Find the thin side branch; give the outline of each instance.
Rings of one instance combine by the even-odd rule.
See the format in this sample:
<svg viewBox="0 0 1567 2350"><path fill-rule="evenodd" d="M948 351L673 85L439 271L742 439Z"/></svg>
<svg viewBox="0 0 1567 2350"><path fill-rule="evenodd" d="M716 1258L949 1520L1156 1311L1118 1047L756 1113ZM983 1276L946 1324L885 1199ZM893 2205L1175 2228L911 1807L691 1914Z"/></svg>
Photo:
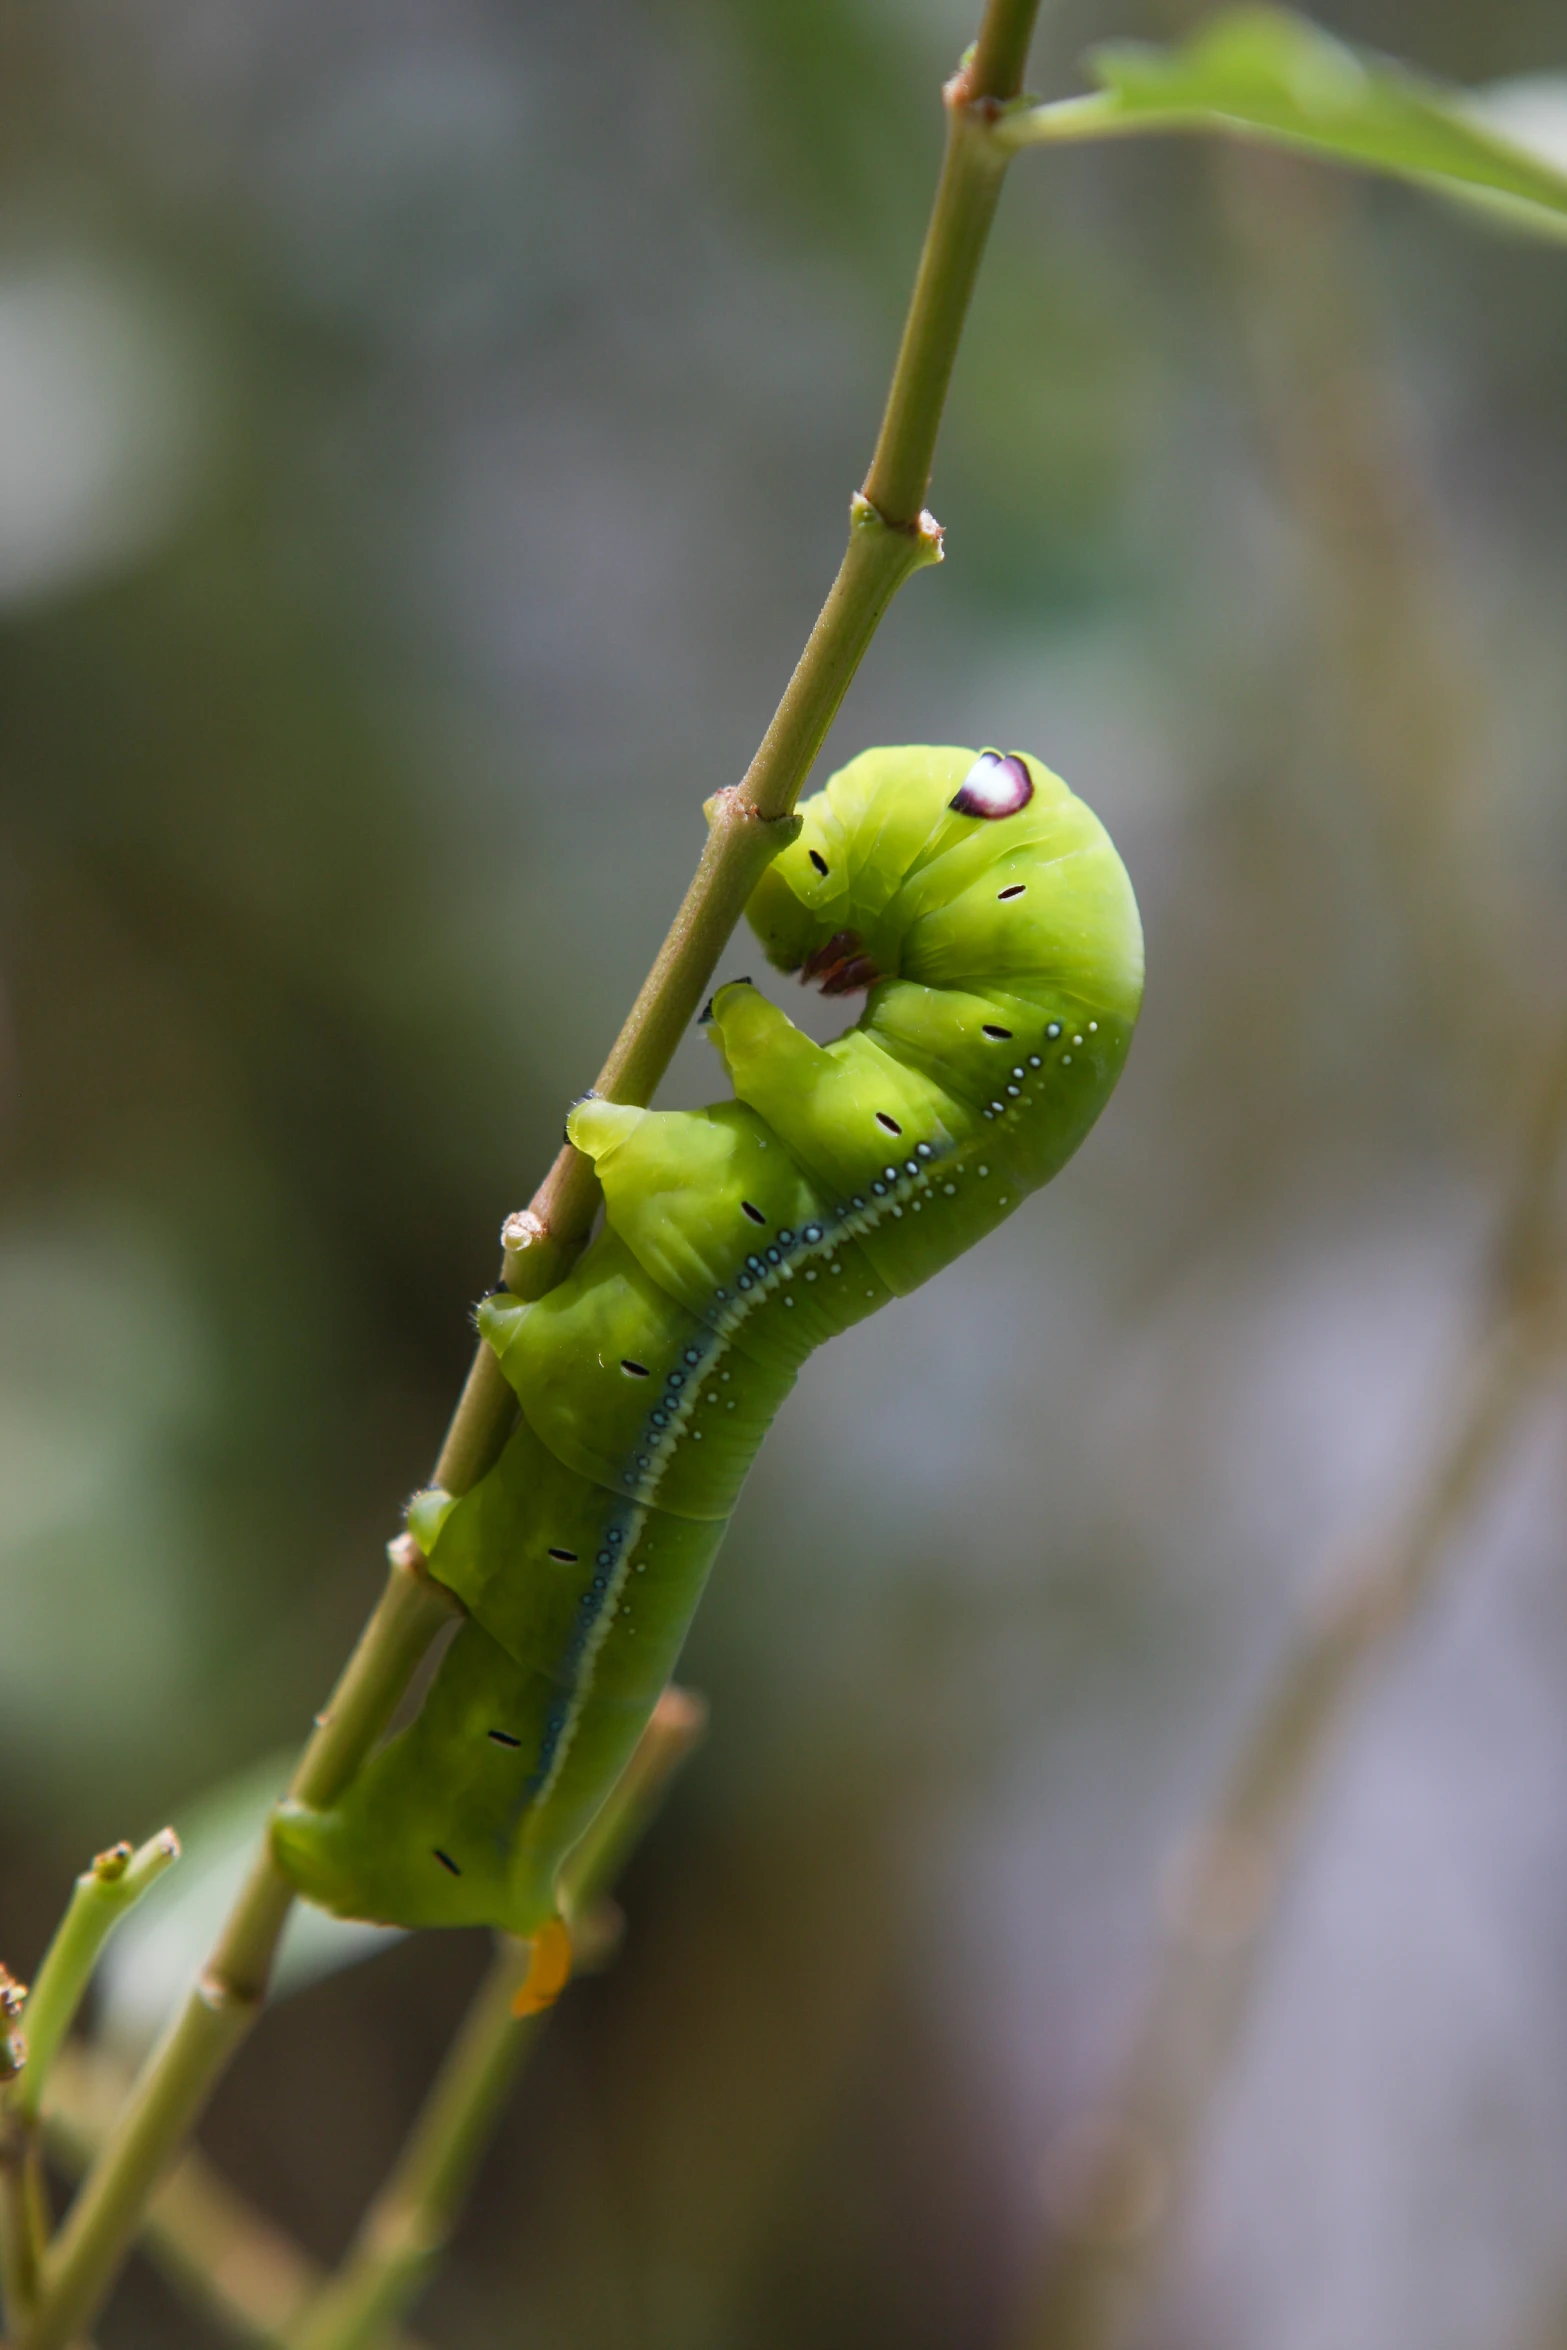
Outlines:
<svg viewBox="0 0 1567 2350"><path fill-rule="evenodd" d="M38 2303L30 2318L13 2328L14 2350L64 2350L88 2324L138 2232L150 2191L190 2130L221 2073L259 2013L277 1941L294 1896L264 1845L210 1959L143 2070L43 2265ZM438 1631L458 1613L455 1602L426 1576L413 1544L394 1543L386 1590L302 1756L289 1790L300 1801L326 1806L342 1790L379 1738L413 1671Z"/></svg>
<svg viewBox="0 0 1567 2350"><path fill-rule="evenodd" d="M1174 2235L1209 2113L1247 2015L1313 1792L1368 1678L1433 1589L1453 1545L1509 1457L1547 1374L1558 1369L1567 1335L1554 1195L1567 1137L1567 1044L1557 1047L1493 1260L1492 1296L1425 1474L1392 1526L1336 1571L1296 1631L1245 1734L1210 1818L1189 1845L1168 1900L1149 1998L1119 2088L1064 2146L1050 2183L1059 2231L1015 2340L1017 2350L1117 2350L1129 2337Z"/></svg>
<svg viewBox="0 0 1567 2350"><path fill-rule="evenodd" d="M99 1853L75 1882L67 1910L43 1958L29 1994L5 1999L8 2024L19 2006L23 2032L6 2036L13 2059L0 2101L0 2272L9 2324L23 2322L37 2299L48 2233L48 2209L39 2151L39 2122L52 2067L84 1997L99 1956L118 1923L179 1855L179 1841L167 1828L137 1850L122 1842Z"/></svg>
<svg viewBox="0 0 1567 2350"><path fill-rule="evenodd" d="M70 2029L107 1940L132 1907L180 1855L179 1839L168 1827L137 1850L123 1843L96 1855L91 1867L76 1879L66 1914L47 1950L23 2010L28 2059L6 2100L17 2118L29 2127L37 2123L51 2066Z"/></svg>
<svg viewBox="0 0 1567 2350"><path fill-rule="evenodd" d="M224 2181L197 2150L187 2149L166 2173L147 2207L141 2241L148 2258L177 2292L245 2350L284 2350L287 2331L324 2286L324 2272L283 2232ZM51 2160L71 2176L82 2173L113 2126L131 2083L127 2069L107 2051L77 2042L62 2050L54 2072L43 2137ZM413 2336L397 2333L384 2335L378 2350L421 2350Z"/></svg>
<svg viewBox="0 0 1567 2350"><path fill-rule="evenodd" d="M511 2088L547 2020L543 2013L517 2016L513 2003L529 1971L530 1946L501 1936L493 1963L463 2021L393 2170L369 2209L344 2266L288 2335L288 2350L371 2350L412 2301L440 2257ZM620 1781L562 1874L562 1902L572 1926L578 1965L588 1967L617 1940L616 1919L604 1915L609 1890L679 1768L704 1733L706 1714L700 1701L673 1686L663 1695Z"/></svg>
<svg viewBox="0 0 1567 2350"><path fill-rule="evenodd" d="M30 2308L36 2299L41 2251L47 2232L46 2218L34 2197L27 2142L0 2094L0 2308L9 2318ZM0 1965L0 2092L13 2086L26 2062L26 2041L17 2024L28 1990Z"/></svg>

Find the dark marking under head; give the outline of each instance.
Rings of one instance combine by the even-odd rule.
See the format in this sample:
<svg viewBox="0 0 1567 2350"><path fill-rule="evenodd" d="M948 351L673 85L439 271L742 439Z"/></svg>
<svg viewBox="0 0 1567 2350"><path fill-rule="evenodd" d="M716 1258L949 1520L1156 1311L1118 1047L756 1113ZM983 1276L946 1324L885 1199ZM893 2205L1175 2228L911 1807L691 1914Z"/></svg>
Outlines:
<svg viewBox="0 0 1567 2350"><path fill-rule="evenodd" d="M994 820L1015 815L1028 805L1034 794L1034 785L1026 763L1018 756L989 750L981 752L949 806L956 812L978 818Z"/></svg>
<svg viewBox="0 0 1567 2350"><path fill-rule="evenodd" d="M812 848L808 852L809 859L819 874L824 877L828 874L828 866L826 860L816 849Z"/></svg>
<svg viewBox="0 0 1567 2350"><path fill-rule="evenodd" d="M627 1375L643 1378L651 1376L647 1366L631 1358L622 1358L621 1368Z"/></svg>
<svg viewBox="0 0 1567 2350"><path fill-rule="evenodd" d="M455 1876L460 1876L462 1872L460 1866L447 1854L438 1848L433 1848L434 1856L441 1865L450 1873Z"/></svg>
<svg viewBox="0 0 1567 2350"><path fill-rule="evenodd" d="M823 981L821 992L828 996L849 994L873 987L878 983L880 974L871 957L862 954L851 958L839 968L830 981Z"/></svg>
<svg viewBox="0 0 1567 2350"><path fill-rule="evenodd" d="M857 932L842 929L807 956L800 967L801 984L817 984L826 997L856 992L876 985L881 976L873 958L866 952Z"/></svg>

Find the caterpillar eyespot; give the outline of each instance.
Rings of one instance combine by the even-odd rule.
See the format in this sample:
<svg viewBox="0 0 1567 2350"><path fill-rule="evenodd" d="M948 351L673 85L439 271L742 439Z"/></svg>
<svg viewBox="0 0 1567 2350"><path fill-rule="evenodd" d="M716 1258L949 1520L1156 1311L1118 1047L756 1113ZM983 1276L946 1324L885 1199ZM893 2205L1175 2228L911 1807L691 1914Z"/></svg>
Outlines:
<svg viewBox="0 0 1567 2350"><path fill-rule="evenodd" d="M467 1611L414 1720L381 1746L330 1808L282 1807L274 1850L297 1889L336 1913L400 1925L487 1924L527 1938L553 1916L558 1868L602 1804L669 1676L750 1460L809 1351L947 1265L1055 1173L1083 1140L1120 1073L1140 1001L1143 957L1135 900L1113 847L1092 813L1038 761L1019 753L916 747L867 752L803 806L801 832L764 873L747 910L771 963L837 994L873 989L862 1018L829 1046L814 1045L746 978L718 986L702 1017L732 1080L734 1097L699 1112L654 1113L588 1096L571 1111L568 1139L595 1162L606 1225L561 1285L530 1305L502 1290L477 1317L521 1410L498 1463L460 1499L432 1489L415 1498L430 1570ZM1020 1037L1070 1049L1020 1052L1005 1078L992 1048ZM811 911L830 860L837 877L829 916ZM1028 891L1035 897L1026 925L997 908ZM629 1624L624 1599L633 1576L648 1603Z"/></svg>
<svg viewBox="0 0 1567 2350"><path fill-rule="evenodd" d="M1028 765L1020 755L984 751L978 756L949 805L957 812L994 821L1019 814L1033 798L1034 788Z"/></svg>

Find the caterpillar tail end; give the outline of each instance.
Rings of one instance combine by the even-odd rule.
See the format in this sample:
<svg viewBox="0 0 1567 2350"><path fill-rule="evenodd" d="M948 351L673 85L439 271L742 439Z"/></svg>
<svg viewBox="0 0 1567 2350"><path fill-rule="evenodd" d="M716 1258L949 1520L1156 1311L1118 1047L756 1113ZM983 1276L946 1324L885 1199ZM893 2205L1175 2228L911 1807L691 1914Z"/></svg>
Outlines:
<svg viewBox="0 0 1567 2350"><path fill-rule="evenodd" d="M573 1969L573 1950L569 1929L559 1916L548 1920L533 1938L527 1975L513 1999L512 2012L515 2017L524 2018L545 2012L554 2004L569 1983Z"/></svg>

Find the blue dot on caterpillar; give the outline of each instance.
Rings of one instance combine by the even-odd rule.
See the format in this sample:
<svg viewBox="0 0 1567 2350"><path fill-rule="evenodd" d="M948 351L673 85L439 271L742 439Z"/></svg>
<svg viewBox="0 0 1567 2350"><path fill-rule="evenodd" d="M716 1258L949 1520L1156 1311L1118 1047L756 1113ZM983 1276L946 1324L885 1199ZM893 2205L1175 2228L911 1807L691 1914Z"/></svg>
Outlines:
<svg viewBox="0 0 1567 2350"><path fill-rule="evenodd" d="M497 1292L476 1317L520 1408L517 1426L496 1466L462 1498L430 1489L409 1505L408 1530L467 1615L413 1721L378 1749L330 1809L284 1806L273 1829L278 1860L303 1894L336 1913L407 1926L488 1923L534 1943L518 2011L539 2012L570 1976L570 1936L557 1891L562 1865L608 1797L669 1677L744 1477L779 1406L813 1348L951 1263L1066 1163L1098 1116L1124 1064L1143 989L1141 926L1127 874L1098 818L1032 754L912 745L863 753L802 806L800 832L765 873L746 912L771 964L835 995L866 991L862 1017L829 1045L816 1045L746 979L718 987L704 1016L735 1096L694 1113L653 1111L588 1097L570 1112L570 1139L592 1158L605 1196L606 1226L564 1283L531 1305Z"/></svg>

